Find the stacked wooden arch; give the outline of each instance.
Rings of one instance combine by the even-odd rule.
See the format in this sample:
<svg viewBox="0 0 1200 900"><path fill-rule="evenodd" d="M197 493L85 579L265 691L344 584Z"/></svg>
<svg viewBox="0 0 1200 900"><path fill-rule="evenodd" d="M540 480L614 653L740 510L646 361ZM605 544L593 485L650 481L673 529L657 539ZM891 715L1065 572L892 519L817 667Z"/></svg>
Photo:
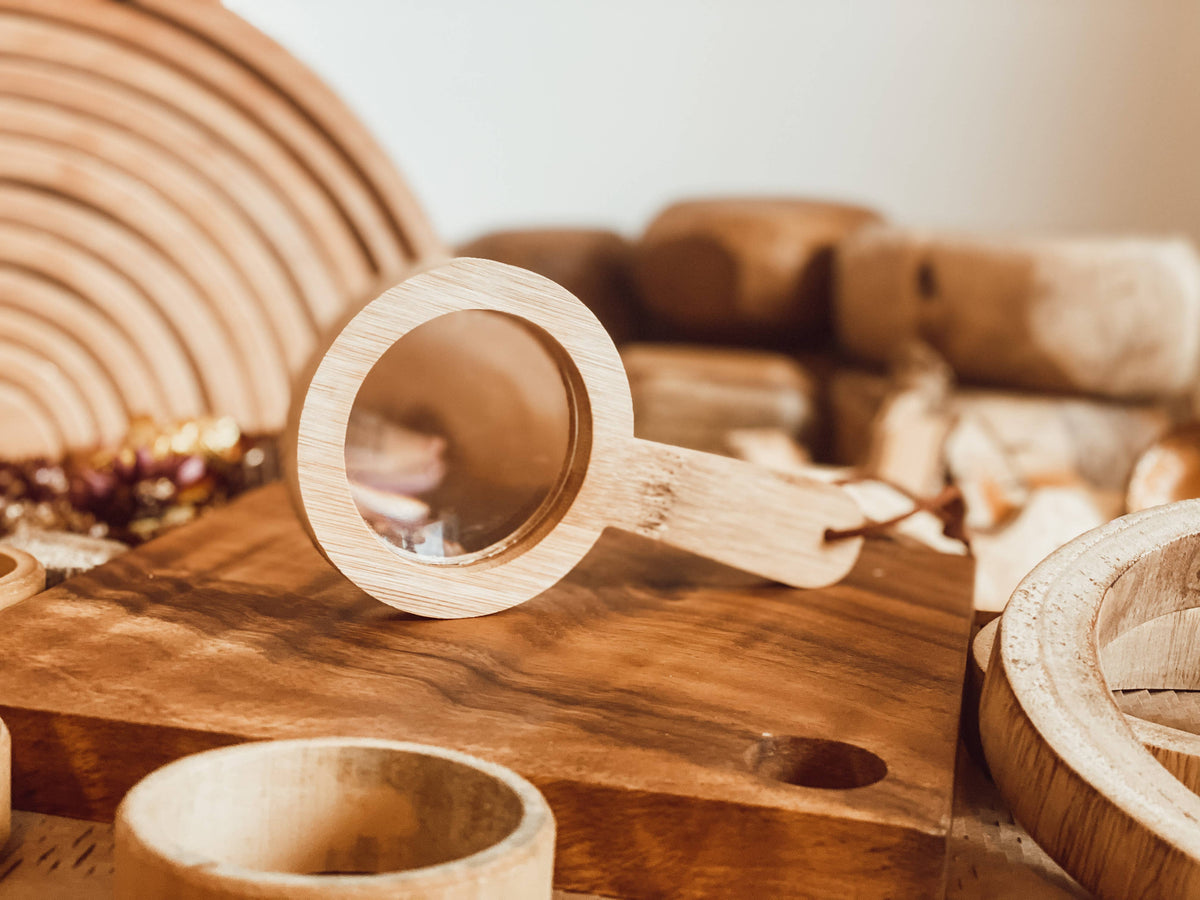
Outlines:
<svg viewBox="0 0 1200 900"><path fill-rule="evenodd" d="M276 431L286 419L291 376L306 363L322 332L400 277L416 260L444 252L396 169L357 119L311 72L257 30L218 4L196 0L0 0L0 457L47 455L120 439L133 415L172 419L208 414L232 414L246 430Z"/></svg>

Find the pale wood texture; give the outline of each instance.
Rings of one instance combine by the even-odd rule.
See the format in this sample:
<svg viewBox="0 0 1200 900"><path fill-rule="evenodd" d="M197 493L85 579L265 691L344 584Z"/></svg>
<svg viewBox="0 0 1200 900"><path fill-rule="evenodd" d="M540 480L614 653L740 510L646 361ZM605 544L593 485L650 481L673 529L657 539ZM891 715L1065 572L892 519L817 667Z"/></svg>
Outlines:
<svg viewBox="0 0 1200 900"><path fill-rule="evenodd" d="M0 719L0 851L4 848L9 839L11 831L11 736L4 722Z"/></svg>
<svg viewBox="0 0 1200 900"><path fill-rule="evenodd" d="M46 585L46 571L42 564L33 556L24 550L0 543L0 609L20 602L42 591Z"/></svg>
<svg viewBox="0 0 1200 900"><path fill-rule="evenodd" d="M1163 648L1178 646L1194 636L1199 608L1148 620L1101 649L1101 669L1111 690L1135 695L1144 693L1148 689L1160 690L1179 683L1171 655L1159 652ZM1196 734L1195 724L1200 717L1184 714L1182 718L1185 727L1176 727L1181 717L1174 718L1176 724L1166 721L1160 707L1157 721L1132 714L1129 710L1138 708L1135 701L1115 695L1115 700L1125 713L1126 721L1136 738L1177 778L1195 792L1200 793L1200 735ZM977 727L977 712L983 684L989 665L1000 621L998 617L981 628L973 640L967 679L966 702L970 708L964 712L964 722ZM979 734L967 736L972 743L978 744Z"/></svg>
<svg viewBox="0 0 1200 900"><path fill-rule="evenodd" d="M570 292L539 275L494 261L461 258L430 267L382 294L359 312L335 338L295 401L287 447L296 451L288 466L294 501L322 552L342 573L378 599L412 613L447 618L481 615L521 604L550 587L570 571L607 527L624 528L795 586L814 587L834 583L852 567L862 540L826 541L826 529L851 529L863 521L853 500L836 486L774 473L741 462L634 438L629 386L617 350L594 316ZM434 565L388 546L359 513L347 473L346 441L351 415L362 385L392 347L434 319L477 310L499 313L533 328L560 372L550 380L555 391L569 394L570 441L559 482L540 505L508 539L449 565ZM504 420L494 410L478 404L476 416L480 421ZM438 373L427 373L431 391L437 392ZM456 405L472 403L471 395L458 394Z"/></svg>
<svg viewBox="0 0 1200 900"><path fill-rule="evenodd" d="M1137 738L1112 696L1101 665L1101 648L1140 624L1196 606L1195 528L1200 502L1188 501L1129 515L1076 539L1043 562L1021 584L1004 612L984 685L980 709L980 734L991 772L1018 819L1058 862L1099 897L1190 896L1200 891L1200 798L1156 761Z"/></svg>
<svg viewBox="0 0 1200 900"><path fill-rule="evenodd" d="M633 401L635 433L641 438L716 453L731 454L731 433L741 429L775 429L805 442L816 433L816 381L799 363L784 355L762 351L704 347L689 345L639 343L620 349Z"/></svg>
<svg viewBox="0 0 1200 900"><path fill-rule="evenodd" d="M1200 423L1188 422L1171 430L1146 449L1138 459L1129 478L1125 501L1127 510L1133 512L1172 502L1200 497Z"/></svg>
<svg viewBox="0 0 1200 900"><path fill-rule="evenodd" d="M632 246L628 240L614 232L596 229L564 228L497 231L483 235L457 248L457 255L495 260L535 272L561 285L584 302L595 315L618 346L639 336L644 327L643 317L632 276Z"/></svg>
<svg viewBox="0 0 1200 900"><path fill-rule="evenodd" d="M286 900L312 898L359 900L551 900L555 823L546 801L529 782L501 766L441 748L401 742L341 737L253 743L195 754L150 774L130 790L117 811L115 824L116 900Z"/></svg>
<svg viewBox="0 0 1200 900"><path fill-rule="evenodd" d="M1016 474L1031 486L1061 483L1079 477L1103 490L1124 491L1134 466L1141 454L1170 429L1174 412L1164 405L1148 403L1122 403L1074 397L962 387L957 387L948 398L949 411L955 419L972 418L1001 449ZM856 369L842 369L835 373L830 382L830 404L837 462L861 464L870 446L873 423L883 402L897 387L890 377Z"/></svg>
<svg viewBox="0 0 1200 900"><path fill-rule="evenodd" d="M644 305L676 337L793 347L816 342L828 332L833 246L857 229L879 220L873 211L848 205L782 198L689 200L669 206L652 221L636 246L635 274Z"/></svg>
<svg viewBox="0 0 1200 900"><path fill-rule="evenodd" d="M1001 386L1088 393L1119 398L1173 396L1191 393L1200 365L1200 267L1191 244L1182 239L1029 239L976 237L879 227L854 232L839 245L835 315L841 346L858 359L884 364L906 342L919 338L931 343L963 378Z"/></svg>
<svg viewBox="0 0 1200 900"><path fill-rule="evenodd" d="M352 114L295 59L219 4L177 0L118 3L109 0L5 0L0 6L0 201L5 212L0 248L0 455L57 455L67 449L117 441L134 415L166 419L212 413L233 415L249 431L279 429L287 414L290 377L305 363L320 334L422 258L445 252L400 177Z"/></svg>
<svg viewBox="0 0 1200 900"><path fill-rule="evenodd" d="M609 532L570 577L533 602L496 616L450 622L404 617L353 588L321 559L292 514L281 486L270 487L0 614L0 712L14 735L15 802L19 808L104 819L131 785L155 767L187 753L254 738L353 734L436 744L476 754L518 771L544 793L558 821L557 885L615 896L931 897L941 890L966 646L971 617L969 561L872 540L843 584L801 593L629 536ZM822 740L847 742L851 758L875 753L888 767L882 781L852 789L817 786L855 773ZM825 748L824 763L806 769L804 748ZM774 769L761 768L769 749L778 751Z"/></svg>

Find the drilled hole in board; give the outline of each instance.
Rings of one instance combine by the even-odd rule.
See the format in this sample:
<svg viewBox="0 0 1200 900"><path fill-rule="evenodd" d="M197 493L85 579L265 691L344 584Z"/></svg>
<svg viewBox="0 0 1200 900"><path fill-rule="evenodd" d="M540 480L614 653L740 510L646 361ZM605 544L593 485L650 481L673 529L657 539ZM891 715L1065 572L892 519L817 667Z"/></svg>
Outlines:
<svg viewBox="0 0 1200 900"><path fill-rule="evenodd" d="M920 263L916 271L916 283L918 294L923 300L931 300L937 297L938 291L938 284L936 274L932 263L927 260Z"/></svg>
<svg viewBox="0 0 1200 900"><path fill-rule="evenodd" d="M870 751L856 745L834 740L765 734L747 750L744 759L749 769L756 774L789 784L803 787L825 789L848 789L864 787L882 780L887 774L887 765L882 758Z"/></svg>
<svg viewBox="0 0 1200 900"><path fill-rule="evenodd" d="M0 550L0 577L4 577L17 569L18 565L17 561L12 557Z"/></svg>

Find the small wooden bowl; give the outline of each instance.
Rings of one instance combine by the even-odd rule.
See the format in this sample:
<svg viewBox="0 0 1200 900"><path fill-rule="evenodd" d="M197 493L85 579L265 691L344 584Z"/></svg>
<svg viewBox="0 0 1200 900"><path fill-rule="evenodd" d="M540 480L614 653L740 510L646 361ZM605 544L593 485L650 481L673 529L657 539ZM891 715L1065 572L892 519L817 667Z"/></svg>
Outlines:
<svg viewBox="0 0 1200 900"><path fill-rule="evenodd" d="M1165 733L1153 736L1154 756L1146 749L1147 735L1124 716L1111 695L1112 681L1148 671L1144 659L1149 651L1170 669L1158 681L1176 687L1194 682L1187 660L1196 658L1192 611L1200 606L1200 500L1161 506L1124 517L1071 541L1036 567L1017 588L1000 620L983 687L979 713L981 742L996 784L1018 820L1058 863L1098 897L1200 896L1200 798L1188 787L1196 778L1182 770L1195 746L1167 746ZM1137 635L1152 622L1153 650Z"/></svg>
<svg viewBox="0 0 1200 900"><path fill-rule="evenodd" d="M5 545L0 545L0 609L13 605L38 593L45 588L46 574L43 565L27 552Z"/></svg>
<svg viewBox="0 0 1200 900"><path fill-rule="evenodd" d="M507 769L458 752L422 745L371 739L323 738L246 744L193 755L159 769L133 787L116 813L116 896L121 900L227 898L334 898L431 898L523 900L551 897L555 830L553 816L543 797L531 784Z"/></svg>

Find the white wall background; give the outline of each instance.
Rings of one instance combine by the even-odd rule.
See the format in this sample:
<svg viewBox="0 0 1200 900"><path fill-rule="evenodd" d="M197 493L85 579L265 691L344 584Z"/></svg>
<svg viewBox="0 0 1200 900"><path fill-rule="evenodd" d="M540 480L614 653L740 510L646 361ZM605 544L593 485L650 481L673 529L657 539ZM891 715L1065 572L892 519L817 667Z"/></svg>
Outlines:
<svg viewBox="0 0 1200 900"><path fill-rule="evenodd" d="M605 225L634 235L665 202L688 195L767 192L842 198L875 205L896 220L937 226L1037 230L1183 231L1200 238L1200 4L1184 0L820 0L507 0L225 0L320 72L362 116L398 162L444 237L455 242L495 227L568 223Z"/></svg>

